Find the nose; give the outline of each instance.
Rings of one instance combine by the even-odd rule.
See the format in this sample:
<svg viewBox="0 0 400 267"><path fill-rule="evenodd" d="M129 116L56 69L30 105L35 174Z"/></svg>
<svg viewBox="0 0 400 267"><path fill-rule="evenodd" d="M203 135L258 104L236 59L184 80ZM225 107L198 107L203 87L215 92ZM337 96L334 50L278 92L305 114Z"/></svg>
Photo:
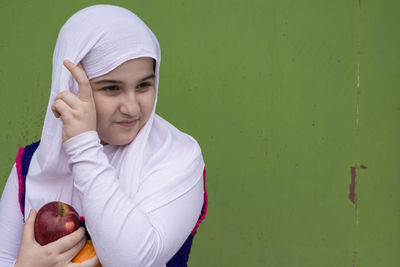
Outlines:
<svg viewBox="0 0 400 267"><path fill-rule="evenodd" d="M140 111L140 107L139 102L137 96L134 91L130 91L125 94L121 95L120 112L125 115L131 117L136 117L139 115Z"/></svg>

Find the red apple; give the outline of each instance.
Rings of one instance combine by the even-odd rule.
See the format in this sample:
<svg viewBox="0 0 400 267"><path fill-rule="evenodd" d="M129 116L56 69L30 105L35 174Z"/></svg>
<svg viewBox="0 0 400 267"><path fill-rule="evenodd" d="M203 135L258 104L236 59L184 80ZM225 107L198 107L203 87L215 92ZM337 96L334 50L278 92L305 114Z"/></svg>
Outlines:
<svg viewBox="0 0 400 267"><path fill-rule="evenodd" d="M46 203L42 208L39 209L36 217L34 225L34 232L36 241L41 245L45 245L73 232L80 227L80 221L79 216L75 209L71 206L65 203L57 201Z"/></svg>

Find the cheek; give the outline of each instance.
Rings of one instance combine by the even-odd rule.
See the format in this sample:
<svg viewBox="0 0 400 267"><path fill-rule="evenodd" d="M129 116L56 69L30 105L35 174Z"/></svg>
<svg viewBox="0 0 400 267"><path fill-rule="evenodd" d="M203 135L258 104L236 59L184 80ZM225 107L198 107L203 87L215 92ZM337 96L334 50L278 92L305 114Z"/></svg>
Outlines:
<svg viewBox="0 0 400 267"><path fill-rule="evenodd" d="M96 119L98 124L100 124L104 123L105 120L112 115L112 103L108 103L111 102L101 97L94 97L94 100L96 112Z"/></svg>
<svg viewBox="0 0 400 267"><path fill-rule="evenodd" d="M150 115L153 109L155 101L155 91L153 90L151 94L150 94L145 98L144 103L145 112L147 116L151 116Z"/></svg>

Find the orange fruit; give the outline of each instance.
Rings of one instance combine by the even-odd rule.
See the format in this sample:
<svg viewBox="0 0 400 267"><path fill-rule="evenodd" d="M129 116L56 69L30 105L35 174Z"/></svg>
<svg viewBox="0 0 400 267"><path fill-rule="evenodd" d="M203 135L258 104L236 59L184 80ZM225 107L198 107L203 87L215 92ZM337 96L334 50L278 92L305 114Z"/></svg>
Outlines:
<svg viewBox="0 0 400 267"><path fill-rule="evenodd" d="M72 262L76 262L79 263L89 259L95 256L96 254L93 244L91 240L87 240L84 246L80 251L72 260ZM99 267L103 266L100 264L96 266Z"/></svg>

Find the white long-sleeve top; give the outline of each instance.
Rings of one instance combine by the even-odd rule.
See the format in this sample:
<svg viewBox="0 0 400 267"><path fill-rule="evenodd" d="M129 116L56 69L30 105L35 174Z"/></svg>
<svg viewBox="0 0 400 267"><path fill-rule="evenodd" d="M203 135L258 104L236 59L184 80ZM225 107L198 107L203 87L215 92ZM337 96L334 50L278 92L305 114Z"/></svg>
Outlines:
<svg viewBox="0 0 400 267"><path fill-rule="evenodd" d="M195 226L200 214L204 199L203 178L199 180L193 187L172 201L157 209L147 213L143 212L140 205L136 203L134 198L130 197L123 191L115 174L114 168L110 165L108 157L112 153L112 149L103 149L96 132L88 132L70 139L64 143L64 150L69 154L75 187L79 193L73 196L72 205L80 206L85 216L87 228L90 234L98 256L103 266L164 266L180 248ZM12 266L17 257L23 228L23 217L19 207L18 196L18 176L14 165L3 192L0 204L0 266Z"/></svg>

